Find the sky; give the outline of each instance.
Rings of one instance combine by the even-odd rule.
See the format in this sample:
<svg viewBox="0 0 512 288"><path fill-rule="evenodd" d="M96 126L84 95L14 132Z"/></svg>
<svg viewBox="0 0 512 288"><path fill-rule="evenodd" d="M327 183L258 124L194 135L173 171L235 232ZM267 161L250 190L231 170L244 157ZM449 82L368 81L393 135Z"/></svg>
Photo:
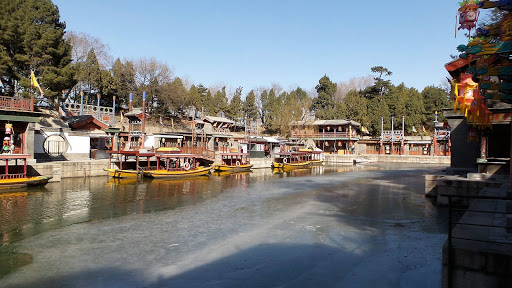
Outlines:
<svg viewBox="0 0 512 288"><path fill-rule="evenodd" d="M451 60L450 55L457 55L456 47L460 44L467 44L467 39L460 30L455 38L455 30L458 1L444 0L419 1L403 0L379 1L275 0L271 1L215 0L162 1L158 0L91 0L85 1L53 0L59 9L61 20L67 23L66 31L83 32L99 39L108 46L113 57L123 59L154 58L170 67L176 76L187 80L193 84L203 84L206 88L221 84L233 89L242 85L244 96L252 89L278 84L287 91L299 87L309 91L317 85L320 78L326 75L335 83L344 82L351 78L371 75L370 67L382 66L394 73L389 79L396 85L403 83L420 91L427 86L444 84L448 75L443 65Z"/></svg>

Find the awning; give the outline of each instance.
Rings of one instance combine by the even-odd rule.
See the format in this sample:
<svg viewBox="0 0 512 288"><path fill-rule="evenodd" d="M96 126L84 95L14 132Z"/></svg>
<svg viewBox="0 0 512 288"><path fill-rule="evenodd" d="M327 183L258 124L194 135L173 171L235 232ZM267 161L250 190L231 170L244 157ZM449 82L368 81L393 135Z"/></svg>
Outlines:
<svg viewBox="0 0 512 288"><path fill-rule="evenodd" d="M13 115L0 115L0 121L4 121L23 122L30 122L35 123L40 121L40 117L29 116Z"/></svg>
<svg viewBox="0 0 512 288"><path fill-rule="evenodd" d="M430 144L433 142L429 140L417 140L415 141L405 141L409 144Z"/></svg>

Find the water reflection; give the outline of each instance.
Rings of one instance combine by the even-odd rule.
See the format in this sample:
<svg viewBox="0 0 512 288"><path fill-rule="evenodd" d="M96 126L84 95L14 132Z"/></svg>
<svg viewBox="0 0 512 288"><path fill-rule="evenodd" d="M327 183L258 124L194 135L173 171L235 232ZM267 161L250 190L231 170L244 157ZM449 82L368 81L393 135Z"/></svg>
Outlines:
<svg viewBox="0 0 512 288"><path fill-rule="evenodd" d="M372 170L369 166L363 168L351 166L316 166L309 169L299 169L275 174L269 169L256 169L250 172L214 174L210 176L197 177L184 179L145 179L141 180L131 179L111 179L103 177L64 179L60 182L50 183L44 188L28 188L24 191L8 193L0 193L0 230L3 246L42 232L78 223L133 214L148 213L164 210L174 209L181 206L194 204L217 196L232 188L245 189L252 183L267 181L272 181L285 177L297 177L321 175L328 173L338 173L363 169Z"/></svg>

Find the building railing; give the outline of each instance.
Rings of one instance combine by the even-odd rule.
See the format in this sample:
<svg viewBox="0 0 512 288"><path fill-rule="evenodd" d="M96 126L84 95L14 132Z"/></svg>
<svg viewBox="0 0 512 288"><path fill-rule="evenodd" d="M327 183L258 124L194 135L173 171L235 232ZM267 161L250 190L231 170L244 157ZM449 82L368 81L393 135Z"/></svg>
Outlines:
<svg viewBox="0 0 512 288"><path fill-rule="evenodd" d="M512 247L512 243L509 241L502 241L482 239L482 233L455 233L455 236L453 232L457 225L464 226L482 227L493 228L512 229L509 226L485 224L476 217L466 217L462 216L455 221L453 216L454 212L465 213L469 212L472 213L486 214L490 217L494 217L494 215L504 215L505 220L511 213L506 210L502 212L491 209L492 210L476 209L472 208L471 201L476 200L512 201L512 198L508 197L488 196L481 196L441 194L439 195L443 197L447 197L448 201L448 237L447 241L448 257L447 261L448 275L447 274L448 287L453 287L453 269L456 264L454 261L453 247L454 248L453 240L461 240L482 243L486 243L490 245L506 245ZM454 202L453 198L457 198L462 199L454 203ZM495 223L495 221L488 221L491 223ZM492 205L493 208L499 205ZM476 221L471 221L473 219Z"/></svg>
<svg viewBox="0 0 512 288"><path fill-rule="evenodd" d="M404 136L401 130L394 131L388 130L390 131L383 131L382 134L382 140L386 142L390 141L394 142L396 141L400 141L404 139Z"/></svg>
<svg viewBox="0 0 512 288"><path fill-rule="evenodd" d="M292 137L303 138L358 138L360 137L357 133L353 132L351 135L349 132L326 132L322 133L314 132L316 133L304 132L292 132Z"/></svg>
<svg viewBox="0 0 512 288"><path fill-rule="evenodd" d="M226 128L221 128L213 127L213 133L218 134L228 134L230 133L230 129Z"/></svg>
<svg viewBox="0 0 512 288"><path fill-rule="evenodd" d="M28 111L33 112L34 110L34 102L32 98L29 99L25 98L14 97L0 96L0 109L18 111Z"/></svg>

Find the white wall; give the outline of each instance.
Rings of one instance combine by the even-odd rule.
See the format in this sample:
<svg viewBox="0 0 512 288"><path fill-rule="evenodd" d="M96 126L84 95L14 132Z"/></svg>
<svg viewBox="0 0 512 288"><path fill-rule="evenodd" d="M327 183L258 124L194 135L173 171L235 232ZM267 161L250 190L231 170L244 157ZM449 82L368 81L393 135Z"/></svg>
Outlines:
<svg viewBox="0 0 512 288"><path fill-rule="evenodd" d="M84 154L89 154L91 148L90 147L90 138L87 136L71 136L67 133L64 133L70 145L68 148L67 154L72 154L77 153Z"/></svg>

